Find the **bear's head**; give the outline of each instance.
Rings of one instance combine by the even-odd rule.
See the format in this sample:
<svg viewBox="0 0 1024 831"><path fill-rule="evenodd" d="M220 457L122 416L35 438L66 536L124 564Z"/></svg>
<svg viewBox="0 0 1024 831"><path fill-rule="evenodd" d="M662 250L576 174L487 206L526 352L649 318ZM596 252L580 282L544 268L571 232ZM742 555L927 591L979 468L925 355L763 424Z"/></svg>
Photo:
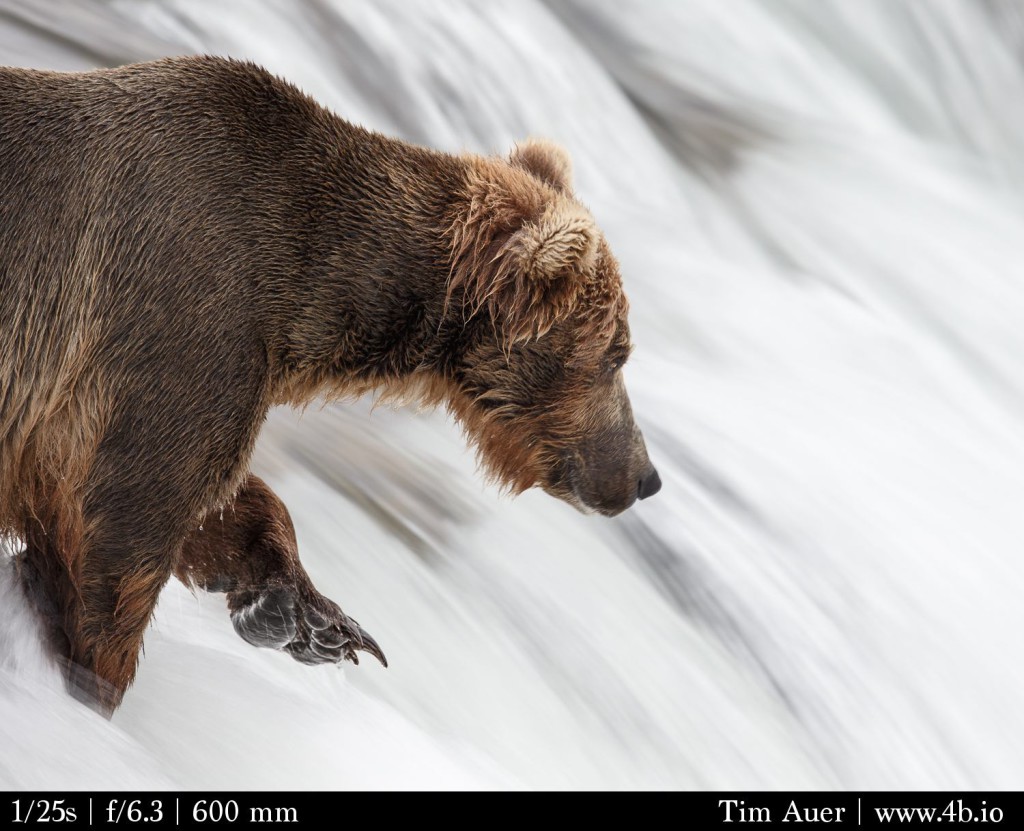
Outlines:
<svg viewBox="0 0 1024 831"><path fill-rule="evenodd" d="M582 510L614 516L661 487L634 419L621 372L631 350L626 301L617 263L590 213L573 196L568 155L554 144L532 141L516 147L508 160L471 158L465 197L451 223L452 266L447 291L447 314L461 316L463 336L450 368L449 406L472 439L489 474L516 493L535 485Z"/></svg>

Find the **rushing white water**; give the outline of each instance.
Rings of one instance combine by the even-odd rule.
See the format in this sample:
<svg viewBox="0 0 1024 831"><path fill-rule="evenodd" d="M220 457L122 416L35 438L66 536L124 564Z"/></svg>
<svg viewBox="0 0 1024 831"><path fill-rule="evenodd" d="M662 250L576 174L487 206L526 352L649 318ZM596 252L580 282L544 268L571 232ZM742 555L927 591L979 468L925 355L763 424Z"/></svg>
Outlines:
<svg viewBox="0 0 1024 831"><path fill-rule="evenodd" d="M58 2L47 6L0 0L0 61L72 69L195 51L231 54L265 63L353 121L440 149L502 152L528 133L554 137L573 152L578 190L600 221L623 265L637 350L626 375L664 490L616 521L583 516L539 493L508 500L482 485L456 428L440 415L374 410L363 404L272 414L255 463L292 509L305 562L320 588L360 620L385 648L392 667L307 668L236 639L219 596L196 597L175 583L164 592L135 687L110 723L65 696L6 564L0 564L0 787L377 788L402 787L1020 787L1024 777L1022 597L1024 518L1024 205L1020 197L1024 135L1024 14L1010 0L883 0L440 2Z"/></svg>

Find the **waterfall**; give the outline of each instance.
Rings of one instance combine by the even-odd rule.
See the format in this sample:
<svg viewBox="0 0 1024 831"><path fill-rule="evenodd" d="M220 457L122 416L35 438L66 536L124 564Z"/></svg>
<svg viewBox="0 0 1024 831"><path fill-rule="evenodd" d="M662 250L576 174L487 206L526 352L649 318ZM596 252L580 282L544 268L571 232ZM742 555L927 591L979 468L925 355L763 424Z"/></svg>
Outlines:
<svg viewBox="0 0 1024 831"><path fill-rule="evenodd" d="M665 487L617 519L584 516L536 491L512 500L483 483L458 428L442 414L372 408L369 401L271 413L253 463L291 509L304 562L316 583L379 640L392 664L307 668L236 638L220 595L196 596L175 582L163 592L134 688L109 723L67 697L5 559L0 568L0 788L1015 788L1024 777L1024 603L1024 279L1024 12L1012 1L697 0L469 2L117 0L46 4L0 0L0 63L71 70L193 52L248 57L290 80L348 119L389 134L445 150L502 153L528 134L553 138L572 152L578 194L591 209L621 262L636 349L625 373L635 412Z"/></svg>

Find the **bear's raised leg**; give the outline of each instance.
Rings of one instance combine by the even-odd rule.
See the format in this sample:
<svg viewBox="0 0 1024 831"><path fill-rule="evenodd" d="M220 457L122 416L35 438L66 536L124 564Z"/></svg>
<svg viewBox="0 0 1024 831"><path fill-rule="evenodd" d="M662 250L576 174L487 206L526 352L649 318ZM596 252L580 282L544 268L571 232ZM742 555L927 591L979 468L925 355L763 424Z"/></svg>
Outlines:
<svg viewBox="0 0 1024 831"><path fill-rule="evenodd" d="M255 646L280 649L289 653L294 659L307 664L332 663L347 659L358 664L357 649L369 653L387 667L385 656L375 640L333 602L318 592L299 560L293 524L285 505L261 479L249 474L232 502L219 511L208 516L201 527L190 532L177 558L174 573L184 584L226 594L234 628L243 639Z"/></svg>

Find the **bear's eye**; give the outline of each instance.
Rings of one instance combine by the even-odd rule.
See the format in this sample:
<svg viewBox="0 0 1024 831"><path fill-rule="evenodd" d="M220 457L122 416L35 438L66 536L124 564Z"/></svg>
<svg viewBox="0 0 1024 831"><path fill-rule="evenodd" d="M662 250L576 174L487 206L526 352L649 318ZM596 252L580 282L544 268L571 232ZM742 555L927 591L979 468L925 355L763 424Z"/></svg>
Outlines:
<svg viewBox="0 0 1024 831"><path fill-rule="evenodd" d="M610 374L613 374L621 369L627 361L632 351L632 346L624 344L616 344L605 354L605 367Z"/></svg>
<svg viewBox="0 0 1024 831"><path fill-rule="evenodd" d="M609 356L608 365L609 372L613 373L619 371L625 364L629 355L628 351Z"/></svg>

